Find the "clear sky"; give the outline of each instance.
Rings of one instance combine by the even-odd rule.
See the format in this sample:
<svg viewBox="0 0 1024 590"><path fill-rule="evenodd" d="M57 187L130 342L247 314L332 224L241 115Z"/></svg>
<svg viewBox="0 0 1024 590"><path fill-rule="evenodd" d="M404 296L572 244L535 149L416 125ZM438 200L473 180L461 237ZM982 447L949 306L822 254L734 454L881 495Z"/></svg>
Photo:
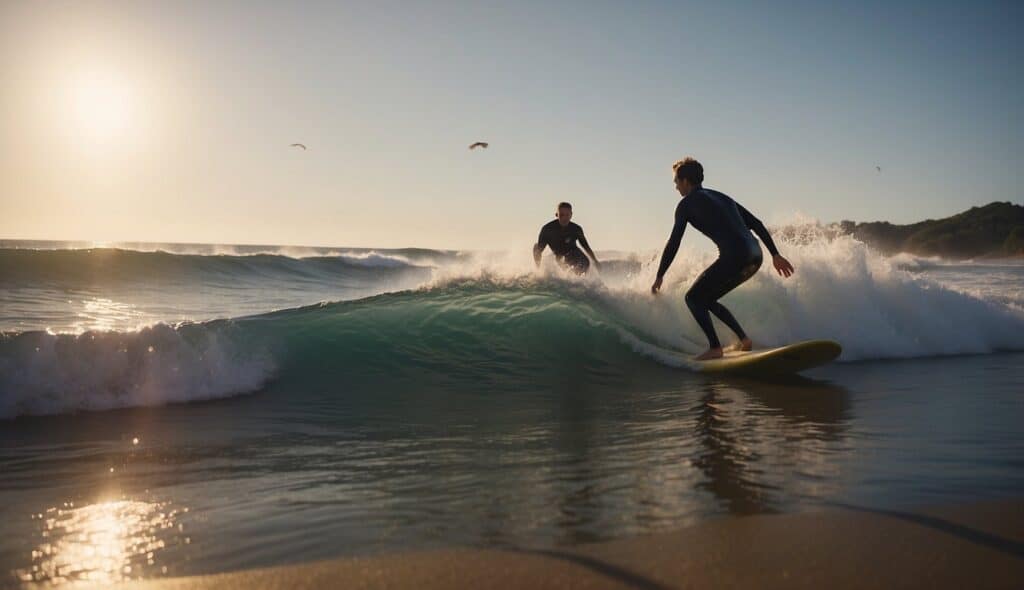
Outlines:
<svg viewBox="0 0 1024 590"><path fill-rule="evenodd" d="M704 162L707 185L731 194L770 224L805 216L825 221L885 219L900 223L941 216L995 200L1021 202L1024 88L1024 4L1017 2L529 2L92 2L0 1L0 238L464 248L503 248L531 243L559 200L573 201L576 217L597 249L649 249L665 243L675 202L670 164L689 154ZM491 142L489 150L466 150L477 139Z"/></svg>

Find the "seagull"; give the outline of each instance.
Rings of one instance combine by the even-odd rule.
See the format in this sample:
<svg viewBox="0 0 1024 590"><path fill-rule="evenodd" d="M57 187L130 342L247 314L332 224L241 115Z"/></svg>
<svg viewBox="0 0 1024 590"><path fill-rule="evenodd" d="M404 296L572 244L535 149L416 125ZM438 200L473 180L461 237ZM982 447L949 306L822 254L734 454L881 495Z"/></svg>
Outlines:
<svg viewBox="0 0 1024 590"><path fill-rule="evenodd" d="M289 145L291 146L289 147L299 147L304 150L308 149L307 148L304 144L298 143L294 143Z"/></svg>
<svg viewBox="0 0 1024 590"><path fill-rule="evenodd" d="M469 149L472 150L478 147L486 148L490 145L486 142L475 142L469 146Z"/></svg>

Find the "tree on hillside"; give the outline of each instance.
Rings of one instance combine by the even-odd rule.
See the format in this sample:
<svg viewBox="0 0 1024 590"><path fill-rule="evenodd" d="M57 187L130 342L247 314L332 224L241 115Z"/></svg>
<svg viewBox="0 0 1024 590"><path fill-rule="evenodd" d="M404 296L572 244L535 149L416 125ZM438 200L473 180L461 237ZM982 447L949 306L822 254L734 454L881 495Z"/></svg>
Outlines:
<svg viewBox="0 0 1024 590"><path fill-rule="evenodd" d="M903 251L921 255L936 255L954 258L969 258L988 255L994 256L1017 255L1024 249L1024 207L1007 202L996 202L980 207L975 207L956 215L944 219L924 221L907 225L897 225L886 222L856 223L844 220L840 225L841 230L888 254Z"/></svg>

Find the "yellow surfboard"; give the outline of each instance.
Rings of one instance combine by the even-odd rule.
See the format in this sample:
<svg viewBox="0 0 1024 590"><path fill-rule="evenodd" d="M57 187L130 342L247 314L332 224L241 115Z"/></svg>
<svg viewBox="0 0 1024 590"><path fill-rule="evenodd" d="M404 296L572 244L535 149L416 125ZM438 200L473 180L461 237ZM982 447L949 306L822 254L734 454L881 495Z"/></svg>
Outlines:
<svg viewBox="0 0 1024 590"><path fill-rule="evenodd" d="M726 352L723 358L695 363L699 371L709 373L738 373L756 375L773 375L794 373L828 363L838 357L842 351L841 345L837 342L829 340L811 340L776 348L743 352L739 351Z"/></svg>

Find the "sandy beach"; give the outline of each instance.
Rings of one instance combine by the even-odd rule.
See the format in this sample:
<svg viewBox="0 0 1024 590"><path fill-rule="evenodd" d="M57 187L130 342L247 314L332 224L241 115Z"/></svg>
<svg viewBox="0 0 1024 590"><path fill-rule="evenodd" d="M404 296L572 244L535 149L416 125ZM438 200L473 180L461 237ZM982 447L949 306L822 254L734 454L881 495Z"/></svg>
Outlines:
<svg viewBox="0 0 1024 590"><path fill-rule="evenodd" d="M676 531L566 549L444 550L335 560L214 575L176 578L121 585L152 590L173 590L189 588L430 588L631 588L648 590L667 588L1019 588L1024 582L1024 500L1019 499L960 506L909 511L877 511L862 507L844 506L814 513L723 518Z"/></svg>

